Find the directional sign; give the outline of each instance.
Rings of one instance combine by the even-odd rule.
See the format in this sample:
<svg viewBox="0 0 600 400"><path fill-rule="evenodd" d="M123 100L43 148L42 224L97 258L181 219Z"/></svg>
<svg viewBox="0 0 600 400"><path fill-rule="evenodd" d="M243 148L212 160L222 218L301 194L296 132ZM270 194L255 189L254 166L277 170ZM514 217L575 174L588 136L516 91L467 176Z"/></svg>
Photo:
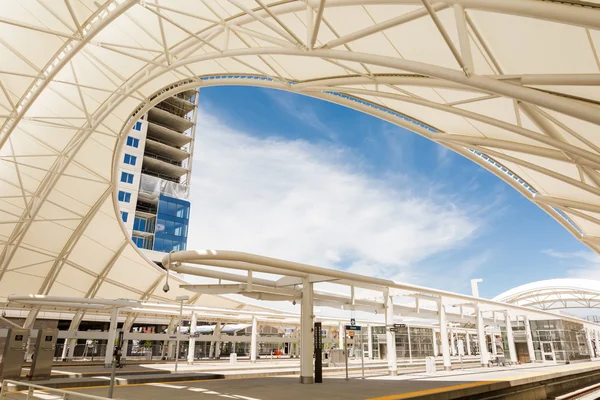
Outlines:
<svg viewBox="0 0 600 400"><path fill-rule="evenodd" d="M350 321L351 326L355 326L356 325L355 320L355 318L351 318L351 323Z"/></svg>
<svg viewBox="0 0 600 400"><path fill-rule="evenodd" d="M348 331L360 331L361 329L361 327L360 326L352 325L346 325L345 329Z"/></svg>
<svg viewBox="0 0 600 400"><path fill-rule="evenodd" d="M406 327L406 325L404 324L394 324L394 328L397 329L407 328Z"/></svg>

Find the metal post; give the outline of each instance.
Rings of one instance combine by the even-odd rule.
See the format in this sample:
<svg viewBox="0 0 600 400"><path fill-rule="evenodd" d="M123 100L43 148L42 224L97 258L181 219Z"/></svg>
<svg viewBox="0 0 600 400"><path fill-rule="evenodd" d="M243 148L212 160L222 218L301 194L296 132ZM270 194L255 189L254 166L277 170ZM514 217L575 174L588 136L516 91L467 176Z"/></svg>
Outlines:
<svg viewBox="0 0 600 400"><path fill-rule="evenodd" d="M432 326L432 333L433 347L434 357L440 356L439 355L439 348L437 342L437 336L434 328Z"/></svg>
<svg viewBox="0 0 600 400"><path fill-rule="evenodd" d="M112 365L111 376L109 385L108 398L113 398L114 386L116 379L116 369L122 367L120 364L122 352L121 348L123 341L124 332L121 330L117 330L118 336L113 342L115 346L113 351L111 352L112 356Z"/></svg>
<svg viewBox="0 0 600 400"><path fill-rule="evenodd" d="M366 378L365 377L364 370L364 337L362 329L362 326L361 328L361 361L362 375L362 379ZM369 329L368 326L367 329Z"/></svg>
<svg viewBox="0 0 600 400"><path fill-rule="evenodd" d="M345 368L346 380L349 380L348 371L348 352L347 343L346 332L344 332L344 346L345 364Z"/></svg>
<svg viewBox="0 0 600 400"><path fill-rule="evenodd" d="M442 348L443 362L444 369L448 371L452 369L450 357L449 340L448 336L447 323L445 308L443 304L443 299L441 298L438 305L439 309L439 314L440 336Z"/></svg>

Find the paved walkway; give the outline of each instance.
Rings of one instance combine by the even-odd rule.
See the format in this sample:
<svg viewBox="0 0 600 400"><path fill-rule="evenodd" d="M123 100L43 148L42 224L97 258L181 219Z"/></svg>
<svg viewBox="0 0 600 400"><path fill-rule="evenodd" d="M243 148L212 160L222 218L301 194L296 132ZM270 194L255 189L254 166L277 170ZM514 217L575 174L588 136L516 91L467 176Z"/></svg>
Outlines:
<svg viewBox="0 0 600 400"><path fill-rule="evenodd" d="M390 400L409 398L417 395L442 393L451 390L479 388L483 391L497 382L509 382L530 380L545 376L549 378L557 374L581 372L590 368L600 369L600 362L566 365L525 365L501 368L482 368L444 372L439 372L434 375L419 373L408 374L396 377L382 376L369 377L362 379L355 377L347 381L342 375L325 375L323 384L301 385L297 376L246 379L232 379L205 381L191 381L171 383L150 383L141 385L119 386L115 388L115 398L132 400L175 399L218 400L226 398L242 400L317 399L335 400L340 399L357 399ZM107 394L107 387L81 388L73 389L78 392L103 396Z"/></svg>

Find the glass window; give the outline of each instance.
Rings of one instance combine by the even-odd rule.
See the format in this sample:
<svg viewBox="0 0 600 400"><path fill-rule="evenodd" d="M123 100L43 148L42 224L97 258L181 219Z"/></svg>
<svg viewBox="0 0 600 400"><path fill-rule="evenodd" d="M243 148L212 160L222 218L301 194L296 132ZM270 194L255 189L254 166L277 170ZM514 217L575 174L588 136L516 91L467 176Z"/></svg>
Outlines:
<svg viewBox="0 0 600 400"><path fill-rule="evenodd" d="M128 183L133 183L134 175L126 172L122 172L121 177L121 182Z"/></svg>
<svg viewBox="0 0 600 400"><path fill-rule="evenodd" d="M135 217L134 222L133 229L139 231L146 231L146 224L147 220L143 218Z"/></svg>
<svg viewBox="0 0 600 400"><path fill-rule="evenodd" d="M131 193L124 191L120 190L118 194L118 200L123 202L128 203L131 201Z"/></svg>
<svg viewBox="0 0 600 400"><path fill-rule="evenodd" d="M127 145L131 147L138 148L139 146L139 139L128 136L126 142Z"/></svg>
<svg viewBox="0 0 600 400"><path fill-rule="evenodd" d="M125 154L124 157L124 162L125 164L134 165L134 166L136 165L137 157L129 154Z"/></svg>
<svg viewBox="0 0 600 400"><path fill-rule="evenodd" d="M128 219L128 212L122 211L121 210L122 221L126 223Z"/></svg>
<svg viewBox="0 0 600 400"><path fill-rule="evenodd" d="M142 122L141 121L137 121L135 124L133 129L139 131L140 131L142 126Z"/></svg>

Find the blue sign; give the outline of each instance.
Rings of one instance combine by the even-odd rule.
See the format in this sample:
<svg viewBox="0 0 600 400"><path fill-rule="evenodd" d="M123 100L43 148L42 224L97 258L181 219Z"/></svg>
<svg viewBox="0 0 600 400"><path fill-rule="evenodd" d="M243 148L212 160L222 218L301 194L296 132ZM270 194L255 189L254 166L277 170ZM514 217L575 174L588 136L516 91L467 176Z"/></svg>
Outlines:
<svg viewBox="0 0 600 400"><path fill-rule="evenodd" d="M352 325L346 325L345 329L348 331L360 331L361 329L361 327L360 326Z"/></svg>

